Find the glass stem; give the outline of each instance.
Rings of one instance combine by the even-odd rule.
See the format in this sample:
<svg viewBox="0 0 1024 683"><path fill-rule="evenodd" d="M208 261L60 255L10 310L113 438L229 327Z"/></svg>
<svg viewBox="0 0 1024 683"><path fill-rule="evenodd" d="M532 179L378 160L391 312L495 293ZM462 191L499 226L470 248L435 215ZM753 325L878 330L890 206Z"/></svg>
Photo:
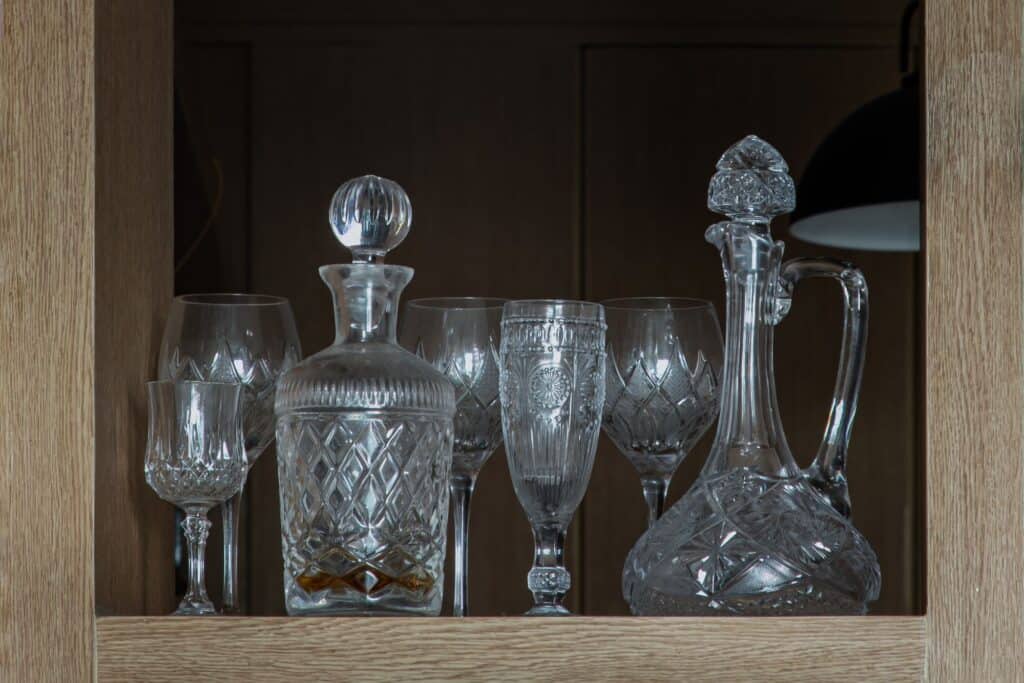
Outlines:
<svg viewBox="0 0 1024 683"><path fill-rule="evenodd" d="M571 586L571 577L564 565L565 525L555 522L533 525L535 545L535 554L533 567L528 576L528 586L534 596L535 606L531 612L567 612L561 603Z"/></svg>
<svg viewBox="0 0 1024 683"><path fill-rule="evenodd" d="M641 479L643 495L648 507L648 529L659 519L663 512L666 497L669 483L668 477L645 477Z"/></svg>
<svg viewBox="0 0 1024 683"><path fill-rule="evenodd" d="M205 586L205 557L206 543L211 525L205 511L194 511L189 511L182 525L188 548L188 590L181 603L194 608L209 605L210 601Z"/></svg>
<svg viewBox="0 0 1024 683"><path fill-rule="evenodd" d="M476 478L476 474L453 474L450 483L450 488L454 517L454 592L453 615L457 617L466 616L468 608L468 559L470 504Z"/></svg>
<svg viewBox="0 0 1024 683"><path fill-rule="evenodd" d="M221 507L223 526L223 606L222 611L226 614L237 613L239 608L237 592L238 580L238 538L240 509L242 493L240 492L223 503Z"/></svg>

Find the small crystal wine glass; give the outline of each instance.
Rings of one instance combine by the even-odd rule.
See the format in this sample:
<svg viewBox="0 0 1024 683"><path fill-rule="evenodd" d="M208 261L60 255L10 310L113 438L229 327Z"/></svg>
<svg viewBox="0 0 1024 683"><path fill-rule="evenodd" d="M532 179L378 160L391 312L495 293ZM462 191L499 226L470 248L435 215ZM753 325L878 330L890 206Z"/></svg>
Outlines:
<svg viewBox="0 0 1024 683"><path fill-rule="evenodd" d="M401 323L401 343L444 373L454 386L456 399L452 472L449 483L454 517L454 616L465 616L468 609L468 540L471 496L480 470L501 442L500 405L498 395L499 375L497 353L503 299L465 297L419 299L409 302Z"/></svg>
<svg viewBox="0 0 1024 683"><path fill-rule="evenodd" d="M159 368L160 379L239 383L242 387L240 411L242 415L246 455L250 468L274 438L274 402L277 377L301 361L301 350L293 314L288 299L274 296L249 294L191 294L174 298L165 329L160 353ZM238 534L241 490L221 506L223 524L223 612L229 614L238 611Z"/></svg>
<svg viewBox="0 0 1024 683"><path fill-rule="evenodd" d="M572 300L511 301L504 306L501 325L500 386L503 432L511 477L516 494L532 525L535 543L534 563L527 580L536 604L526 615L569 615L562 602L571 585L571 577L562 560L566 531L588 485L598 440L605 389L605 328L602 305Z"/></svg>
<svg viewBox="0 0 1024 683"><path fill-rule="evenodd" d="M716 418L719 404L719 374L722 368L723 348L722 336L713 305L708 301L686 298L649 297L604 300L608 329L606 389L603 417L604 431L639 472L645 500L648 506L648 527L661 516L671 476Z"/></svg>
<svg viewBox="0 0 1024 683"><path fill-rule="evenodd" d="M205 588L205 548L210 526L207 514L210 508L240 491L247 469L239 409L240 384L229 383L156 381L148 383L149 421L145 468L146 481L158 496L182 509L187 514L182 526L188 545L189 567L189 588L174 615L197 616L216 614Z"/></svg>

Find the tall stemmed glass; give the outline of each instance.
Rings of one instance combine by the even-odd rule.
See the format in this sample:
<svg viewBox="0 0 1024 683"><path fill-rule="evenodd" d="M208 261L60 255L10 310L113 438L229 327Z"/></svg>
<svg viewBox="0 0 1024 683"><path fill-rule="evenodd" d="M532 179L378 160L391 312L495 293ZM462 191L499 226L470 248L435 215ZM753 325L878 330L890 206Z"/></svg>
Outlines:
<svg viewBox="0 0 1024 683"><path fill-rule="evenodd" d="M194 616L215 614L215 610L207 594L205 584L205 546L211 524L207 517L208 510L240 491L247 469L239 410L240 385L227 383L157 381L148 383L149 421L145 468L146 481L161 498L181 508L186 514L182 527L188 543L189 581L188 590L174 615Z"/></svg>
<svg viewBox="0 0 1024 683"><path fill-rule="evenodd" d="M719 374L722 368L723 344L719 323L712 303L703 300L665 297L615 299L604 301L608 327L607 386L603 415L603 430L639 472L644 497L648 507L648 527L661 516L670 480L679 465L717 417L719 403Z"/></svg>
<svg viewBox="0 0 1024 683"><path fill-rule="evenodd" d="M250 468L275 435L274 400L277 377L301 360L300 345L292 311L287 299L273 296L244 294L200 294L175 297L172 304L160 352L159 373L160 379L213 381L242 384L241 406L246 457ZM238 611L238 535L241 495L240 491L222 505L224 567L223 612L232 613Z"/></svg>
<svg viewBox="0 0 1024 683"><path fill-rule="evenodd" d="M563 552L567 529L588 485L598 440L605 389L605 314L601 304L559 300L512 301L504 305L501 327L500 390L505 445L513 486L532 526L535 543L534 563L527 580L535 605L526 615L565 615L570 613L561 603L571 586L570 574L564 565Z"/></svg>
<svg viewBox="0 0 1024 683"><path fill-rule="evenodd" d="M403 346L428 361L447 376L455 387L456 405L452 472L449 484L454 516L454 616L465 616L468 609L468 541L471 498L477 477L484 464L501 442L500 405L498 395L499 376L497 352L502 307L505 302L501 299L464 297L419 299L409 302L402 320L400 340Z"/></svg>

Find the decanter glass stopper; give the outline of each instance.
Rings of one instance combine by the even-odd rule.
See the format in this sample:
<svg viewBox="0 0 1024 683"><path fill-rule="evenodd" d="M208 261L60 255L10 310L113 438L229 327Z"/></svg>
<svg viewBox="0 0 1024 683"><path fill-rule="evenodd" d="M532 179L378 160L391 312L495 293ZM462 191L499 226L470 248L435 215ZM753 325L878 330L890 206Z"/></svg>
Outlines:
<svg viewBox="0 0 1024 683"><path fill-rule="evenodd" d="M746 223L768 224L774 217L791 212L795 207L795 187L787 165L780 153L771 145L755 135L748 135L728 148L722 155L716 165L717 170L710 183L708 193L708 208L714 212L728 216L731 220Z"/></svg>
<svg viewBox="0 0 1024 683"><path fill-rule="evenodd" d="M412 221L412 208L408 195L397 182L374 175L365 175L347 181L340 186L332 198L329 213L329 220L335 236L339 242L351 251L354 263L373 263L382 262L386 254L400 244L408 234Z"/></svg>

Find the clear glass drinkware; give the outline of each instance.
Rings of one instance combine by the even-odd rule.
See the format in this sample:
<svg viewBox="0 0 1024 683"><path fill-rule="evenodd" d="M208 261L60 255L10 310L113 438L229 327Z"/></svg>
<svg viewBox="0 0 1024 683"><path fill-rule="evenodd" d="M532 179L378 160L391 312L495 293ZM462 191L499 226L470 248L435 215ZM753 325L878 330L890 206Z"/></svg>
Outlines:
<svg viewBox="0 0 1024 683"><path fill-rule="evenodd" d="M193 294L178 296L172 302L161 345L159 371L161 379L236 383L241 387L239 410L242 416L246 458L250 469L274 438L274 401L277 378L301 360L301 348L291 307L287 299L267 294ZM240 609L239 588L238 545L242 490L220 505L223 527L223 613L232 615Z"/></svg>
<svg viewBox="0 0 1024 683"><path fill-rule="evenodd" d="M175 505L187 514L182 524L188 550L188 588L174 616L199 616L216 614L207 593L205 581L205 549L211 523L207 516L209 509L239 492L247 471L240 410L240 384L228 383L165 380L147 383L149 406L148 434L144 469L147 483L163 499Z"/></svg>
<svg viewBox="0 0 1024 683"><path fill-rule="evenodd" d="M532 527L535 544L534 563L526 582L534 598L534 606L527 614L533 616L569 615L562 602L571 585L571 576L564 563L565 534L589 483L600 429L605 390L605 326L603 306L591 302L556 300L510 301L504 307L501 325L500 390L505 448L514 489Z"/></svg>
<svg viewBox="0 0 1024 683"><path fill-rule="evenodd" d="M661 516L670 480L690 451L713 423L718 413L723 346L719 323L713 305L705 300L671 297L637 297L603 301L608 327L606 390L602 428L640 474L643 496L648 508L648 526Z"/></svg>
<svg viewBox="0 0 1024 683"><path fill-rule="evenodd" d="M430 363L450 380L455 390L454 441L450 490L453 517L454 547L453 616L466 616L468 611L469 537L470 504L478 474L502 440L499 395L498 347L503 299L472 297L415 299L408 304L402 321L400 339L404 347Z"/></svg>
<svg viewBox="0 0 1024 683"><path fill-rule="evenodd" d="M624 597L638 615L814 615L861 614L878 595L881 578L876 554L852 523L846 476L846 458L865 354L868 310L867 286L861 272L849 264L827 259L782 260L784 244L770 236L770 219L794 209L794 185L782 156L769 143L750 135L728 149L719 161L707 195L709 208L730 218L709 228L705 237L721 251L727 292L726 337L721 406L716 436L702 473L687 493L642 536L628 556L623 578ZM837 381L823 441L809 468L800 470L787 442L779 417L772 363L773 329L788 314L794 285L809 276L835 279L843 290L845 318Z"/></svg>

